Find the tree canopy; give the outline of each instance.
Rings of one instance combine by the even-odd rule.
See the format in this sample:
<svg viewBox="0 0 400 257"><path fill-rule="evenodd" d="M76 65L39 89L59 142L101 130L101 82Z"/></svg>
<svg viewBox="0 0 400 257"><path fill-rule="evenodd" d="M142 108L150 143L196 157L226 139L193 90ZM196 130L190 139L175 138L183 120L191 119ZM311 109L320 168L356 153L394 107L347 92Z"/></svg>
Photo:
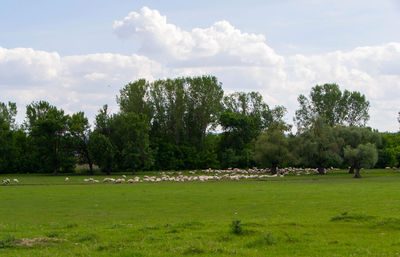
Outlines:
<svg viewBox="0 0 400 257"><path fill-rule="evenodd" d="M368 109L369 111L369 101L366 100L366 97L359 92L355 91L351 92L346 89L343 93L337 84L325 84L323 85L317 85L311 89L309 98L301 94L298 98L300 108L296 111L294 120L299 130L306 129L310 127L313 120L315 120L318 116L324 118L327 124L331 126L339 125L358 126L364 126L369 119Z"/></svg>

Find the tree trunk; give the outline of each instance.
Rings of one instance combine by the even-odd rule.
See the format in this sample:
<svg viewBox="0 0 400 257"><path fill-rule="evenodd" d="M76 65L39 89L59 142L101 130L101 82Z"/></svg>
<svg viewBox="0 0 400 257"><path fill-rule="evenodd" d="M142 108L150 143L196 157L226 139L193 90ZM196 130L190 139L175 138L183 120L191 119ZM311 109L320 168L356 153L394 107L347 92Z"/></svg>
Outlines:
<svg viewBox="0 0 400 257"><path fill-rule="evenodd" d="M90 157L90 156L87 145L86 144L81 147L83 147L86 158L89 165L90 173L90 175L94 175L93 168L93 163L91 158Z"/></svg>
<svg viewBox="0 0 400 257"><path fill-rule="evenodd" d="M89 162L90 175L94 175L93 166L92 162L89 158L88 164Z"/></svg>
<svg viewBox="0 0 400 257"><path fill-rule="evenodd" d="M318 167L318 173L321 175L325 175L325 169L322 167Z"/></svg>
<svg viewBox="0 0 400 257"><path fill-rule="evenodd" d="M354 178L361 178L361 176L359 172L360 170L360 168L356 168L356 172L355 173Z"/></svg>
<svg viewBox="0 0 400 257"><path fill-rule="evenodd" d="M57 145L55 145L54 149L55 157L54 155L53 166L53 175L56 176L58 175L58 154Z"/></svg>
<svg viewBox="0 0 400 257"><path fill-rule="evenodd" d="M277 165L275 164L273 164L271 168L271 174L276 174L277 172Z"/></svg>
<svg viewBox="0 0 400 257"><path fill-rule="evenodd" d="M354 165L351 165L349 169L349 173L348 171L349 174L354 174Z"/></svg>
<svg viewBox="0 0 400 257"><path fill-rule="evenodd" d="M135 169L132 169L132 175L135 175L136 173Z"/></svg>

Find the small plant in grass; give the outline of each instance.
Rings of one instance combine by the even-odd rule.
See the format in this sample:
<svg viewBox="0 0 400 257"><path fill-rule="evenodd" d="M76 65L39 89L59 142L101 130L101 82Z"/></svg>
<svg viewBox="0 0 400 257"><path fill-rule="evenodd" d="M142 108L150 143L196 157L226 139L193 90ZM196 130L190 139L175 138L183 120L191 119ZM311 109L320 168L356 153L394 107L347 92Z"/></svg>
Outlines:
<svg viewBox="0 0 400 257"><path fill-rule="evenodd" d="M50 238L54 238L59 237L60 233L56 231L53 231L46 233L46 236Z"/></svg>
<svg viewBox="0 0 400 257"><path fill-rule="evenodd" d="M273 235L271 233L267 233L264 237L265 238L263 238L266 245L273 245L275 243L275 239Z"/></svg>
<svg viewBox="0 0 400 257"><path fill-rule="evenodd" d="M243 230L242 225L240 220L233 220L231 224L231 230L233 234L242 234Z"/></svg>
<svg viewBox="0 0 400 257"><path fill-rule="evenodd" d="M272 234L273 233L266 233L263 237L259 238L254 241L251 242L247 244L247 247L252 248L266 247L267 246L273 245L276 243L276 239L275 238Z"/></svg>
<svg viewBox="0 0 400 257"><path fill-rule="evenodd" d="M97 239L97 236L95 234L89 233L90 234L85 234L78 237L76 240L79 242L93 241Z"/></svg>
<svg viewBox="0 0 400 257"><path fill-rule="evenodd" d="M5 238L1 239L0 240L0 249L3 248L7 248L12 247L14 246L16 241L15 237L11 236L12 235L7 235Z"/></svg>

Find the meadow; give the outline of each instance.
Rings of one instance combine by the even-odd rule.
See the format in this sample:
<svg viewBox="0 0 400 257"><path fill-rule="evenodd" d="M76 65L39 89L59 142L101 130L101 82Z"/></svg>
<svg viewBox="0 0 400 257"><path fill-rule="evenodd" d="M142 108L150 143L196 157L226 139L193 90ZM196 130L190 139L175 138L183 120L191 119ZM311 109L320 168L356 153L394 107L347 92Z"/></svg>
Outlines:
<svg viewBox="0 0 400 257"><path fill-rule="evenodd" d="M0 175L0 179L17 177L21 183L0 186L0 256L252 256L400 256L400 175L392 170L363 170L361 179L354 179L345 171L336 171L327 175L304 175L234 181L228 180L200 182L172 182L121 184L86 183L82 180L90 176L71 176L68 183L64 182L65 176L31 175ZM101 181L105 176L92 176Z"/></svg>

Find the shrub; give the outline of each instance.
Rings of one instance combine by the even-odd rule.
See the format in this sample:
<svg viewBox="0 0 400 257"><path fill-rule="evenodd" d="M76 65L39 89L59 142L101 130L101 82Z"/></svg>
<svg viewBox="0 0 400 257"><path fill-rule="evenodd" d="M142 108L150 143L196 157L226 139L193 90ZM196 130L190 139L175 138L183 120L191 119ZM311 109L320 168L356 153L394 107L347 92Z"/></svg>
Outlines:
<svg viewBox="0 0 400 257"><path fill-rule="evenodd" d="M242 225L240 220L233 220L231 224L231 229L232 233L237 234L241 234L243 231Z"/></svg>

